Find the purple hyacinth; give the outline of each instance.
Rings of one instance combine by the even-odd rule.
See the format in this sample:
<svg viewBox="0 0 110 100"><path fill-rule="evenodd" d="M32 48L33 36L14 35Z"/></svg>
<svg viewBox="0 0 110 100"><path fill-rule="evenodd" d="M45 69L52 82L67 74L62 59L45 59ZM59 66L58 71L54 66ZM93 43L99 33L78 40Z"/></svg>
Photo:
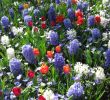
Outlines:
<svg viewBox="0 0 110 100"><path fill-rule="evenodd" d="M9 13L12 19L14 18L14 12L13 8L10 8L9 11Z"/></svg>
<svg viewBox="0 0 110 100"><path fill-rule="evenodd" d="M88 1L87 3L86 1L82 3L82 6L83 10L88 8Z"/></svg>
<svg viewBox="0 0 110 100"><path fill-rule="evenodd" d="M29 62L31 64L35 64L35 58L32 47L29 45L24 45L22 48L22 53L27 62Z"/></svg>
<svg viewBox="0 0 110 100"><path fill-rule="evenodd" d="M55 23L56 19L56 15L54 6L51 5L48 12L48 18L50 22L54 21Z"/></svg>
<svg viewBox="0 0 110 100"><path fill-rule="evenodd" d="M67 10L69 19L72 21L75 19L75 14L72 8L70 8Z"/></svg>
<svg viewBox="0 0 110 100"><path fill-rule="evenodd" d="M108 49L105 54L106 59L105 62L105 67L109 67L110 65L110 49Z"/></svg>
<svg viewBox="0 0 110 100"><path fill-rule="evenodd" d="M9 18L7 16L3 16L1 19L1 23L4 28L7 28L8 27L10 23L9 22Z"/></svg>
<svg viewBox="0 0 110 100"><path fill-rule="evenodd" d="M9 63L10 71L15 75L21 74L21 63L18 59L14 58L12 59L11 59Z"/></svg>
<svg viewBox="0 0 110 100"><path fill-rule="evenodd" d="M51 30L50 37L50 41L51 45L54 45L55 46L59 44L58 34L56 32L52 31Z"/></svg>
<svg viewBox="0 0 110 100"><path fill-rule="evenodd" d="M65 64L65 60L63 56L61 55L63 54L57 53L56 53L54 57L54 64L56 68L58 71L62 71L63 67Z"/></svg>
<svg viewBox="0 0 110 100"><path fill-rule="evenodd" d="M76 54L76 53L79 49L79 47L80 45L78 40L76 39L74 39L74 40L70 42L69 46L67 47L70 54L73 55L71 54Z"/></svg>
<svg viewBox="0 0 110 100"><path fill-rule="evenodd" d="M70 20L71 19L66 18L68 19L64 19L64 22L63 20L65 28L67 29L71 29L72 28L72 24Z"/></svg>
<svg viewBox="0 0 110 100"><path fill-rule="evenodd" d="M55 0L56 4L60 4L60 0Z"/></svg>
<svg viewBox="0 0 110 100"><path fill-rule="evenodd" d="M72 3L71 0L67 0L67 7L70 8L71 8Z"/></svg>
<svg viewBox="0 0 110 100"><path fill-rule="evenodd" d="M21 12L24 8L22 4L18 6L18 11Z"/></svg>
<svg viewBox="0 0 110 100"><path fill-rule="evenodd" d="M77 9L83 10L82 3L80 0L77 4Z"/></svg>
<svg viewBox="0 0 110 100"><path fill-rule="evenodd" d="M93 17L92 15L88 17L87 22L87 23L89 27L94 26L95 22L95 20L94 15Z"/></svg>
<svg viewBox="0 0 110 100"><path fill-rule="evenodd" d="M93 40L98 39L101 35L100 30L96 28L95 28L91 31L92 35L92 38Z"/></svg>
<svg viewBox="0 0 110 100"><path fill-rule="evenodd" d="M83 93L84 92L83 87L80 82L75 82L69 89L67 93L68 98L69 97L72 96L72 95L76 97L80 97Z"/></svg>
<svg viewBox="0 0 110 100"><path fill-rule="evenodd" d="M22 12L22 17L24 17L29 14L29 13L27 9L24 9Z"/></svg>
<svg viewBox="0 0 110 100"><path fill-rule="evenodd" d="M28 24L29 23L27 22L32 21L32 17L28 15L27 14L24 18L24 22L25 22L27 26Z"/></svg>

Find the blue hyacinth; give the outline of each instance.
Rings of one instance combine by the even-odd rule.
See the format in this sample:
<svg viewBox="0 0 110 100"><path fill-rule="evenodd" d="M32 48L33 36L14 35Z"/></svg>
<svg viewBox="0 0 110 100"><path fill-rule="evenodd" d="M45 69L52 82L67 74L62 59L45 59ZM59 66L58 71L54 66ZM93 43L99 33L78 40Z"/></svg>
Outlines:
<svg viewBox="0 0 110 100"><path fill-rule="evenodd" d="M22 48L22 53L27 62L29 62L31 64L35 64L35 58L32 47L29 45L24 45Z"/></svg>
<svg viewBox="0 0 110 100"><path fill-rule="evenodd" d="M10 8L9 11L9 13L12 19L14 18L14 12L13 8Z"/></svg>
<svg viewBox="0 0 110 100"><path fill-rule="evenodd" d="M87 20L87 23L89 27L94 26L95 22L95 20L94 16L89 16Z"/></svg>
<svg viewBox="0 0 110 100"><path fill-rule="evenodd" d="M71 0L67 0L67 7L70 8L71 8L72 3Z"/></svg>
<svg viewBox="0 0 110 100"><path fill-rule="evenodd" d="M56 32L52 31L51 30L50 39L50 44L55 46L59 44L58 34Z"/></svg>
<svg viewBox="0 0 110 100"><path fill-rule="evenodd" d="M72 95L76 97L80 97L83 93L84 92L83 87L80 82L75 82L69 89L67 93L68 98L69 97L72 96Z"/></svg>
<svg viewBox="0 0 110 100"><path fill-rule="evenodd" d="M72 21L75 19L75 14L72 8L70 8L67 10L69 19Z"/></svg>
<svg viewBox="0 0 110 100"><path fill-rule="evenodd" d="M29 11L26 9L25 8L22 12L22 17L24 17L29 14Z"/></svg>
<svg viewBox="0 0 110 100"><path fill-rule="evenodd" d="M28 24L29 23L27 22L32 21L32 17L30 15L26 15L24 18L24 22L25 22L27 26Z"/></svg>
<svg viewBox="0 0 110 100"><path fill-rule="evenodd" d="M1 23L4 28L7 28L8 27L10 23L9 22L9 18L7 16L3 16L1 19Z"/></svg>
<svg viewBox="0 0 110 100"><path fill-rule="evenodd" d="M88 8L88 2L83 2L82 5L83 10Z"/></svg>
<svg viewBox="0 0 110 100"><path fill-rule="evenodd" d="M98 39L101 35L100 30L96 28L95 28L91 31L92 35L92 38L93 40Z"/></svg>
<svg viewBox="0 0 110 100"><path fill-rule="evenodd" d="M109 67L110 65L110 49L108 49L105 54L106 59L105 62L105 67Z"/></svg>
<svg viewBox="0 0 110 100"><path fill-rule="evenodd" d="M18 59L14 58L12 59L11 59L9 63L10 71L15 75L21 74L21 63Z"/></svg>
<svg viewBox="0 0 110 100"><path fill-rule="evenodd" d="M83 3L79 1L77 4L77 9L83 10L82 4Z"/></svg>
<svg viewBox="0 0 110 100"><path fill-rule="evenodd" d="M60 4L60 0L55 0L56 4Z"/></svg>
<svg viewBox="0 0 110 100"><path fill-rule="evenodd" d="M56 53L54 57L54 64L56 68L58 71L62 71L63 67L65 64L65 60L63 56L61 55L63 54L57 53Z"/></svg>
<svg viewBox="0 0 110 100"><path fill-rule="evenodd" d="M22 4L18 6L18 11L21 12L24 8Z"/></svg>
<svg viewBox="0 0 110 100"><path fill-rule="evenodd" d="M80 47L79 42L77 39L73 39L75 40L71 41L68 47L69 54L72 54L70 55L75 54L76 54L79 49L79 45Z"/></svg>
<svg viewBox="0 0 110 100"><path fill-rule="evenodd" d="M55 23L56 19L56 15L54 6L51 5L49 10L48 13L48 18L50 22L54 21Z"/></svg>
<svg viewBox="0 0 110 100"><path fill-rule="evenodd" d="M39 17L40 16L40 12L39 9L34 9L34 11L33 12L35 17Z"/></svg>
<svg viewBox="0 0 110 100"><path fill-rule="evenodd" d="M66 18L68 19L64 19L64 22L63 20L65 28L67 29L71 29L72 28L72 24L70 20L71 19Z"/></svg>

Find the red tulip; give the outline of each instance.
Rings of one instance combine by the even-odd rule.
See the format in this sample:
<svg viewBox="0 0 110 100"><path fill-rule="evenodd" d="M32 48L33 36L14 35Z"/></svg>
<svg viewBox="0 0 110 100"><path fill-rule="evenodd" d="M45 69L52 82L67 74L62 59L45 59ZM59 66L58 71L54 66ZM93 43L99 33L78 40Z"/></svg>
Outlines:
<svg viewBox="0 0 110 100"><path fill-rule="evenodd" d="M63 65L63 72L66 74L70 73L70 66L69 65L65 65L64 67Z"/></svg>
<svg viewBox="0 0 110 100"><path fill-rule="evenodd" d="M53 56L53 51L47 51L47 56L48 58L52 58Z"/></svg>
<svg viewBox="0 0 110 100"><path fill-rule="evenodd" d="M82 25L84 23L84 19L82 17L78 17L77 21L76 22L77 25Z"/></svg>
<svg viewBox="0 0 110 100"><path fill-rule="evenodd" d="M75 16L77 17L81 16L79 17L83 17L83 12L80 12L82 11L78 9L75 13Z"/></svg>
<svg viewBox="0 0 110 100"><path fill-rule="evenodd" d="M28 73L28 77L30 78L34 78L35 74L33 71L29 70Z"/></svg>
<svg viewBox="0 0 110 100"><path fill-rule="evenodd" d="M95 18L95 23L98 24L101 22L101 19L99 15L96 15Z"/></svg>
<svg viewBox="0 0 110 100"><path fill-rule="evenodd" d="M42 22L44 23L41 23L41 28L44 29L46 28L46 23Z"/></svg>
<svg viewBox="0 0 110 100"><path fill-rule="evenodd" d="M21 88L19 87L14 87L12 90L15 96L19 96L21 93Z"/></svg>
<svg viewBox="0 0 110 100"><path fill-rule="evenodd" d="M56 46L55 51L58 53L62 52L61 51L61 46Z"/></svg>
<svg viewBox="0 0 110 100"><path fill-rule="evenodd" d="M49 68L44 62L41 67L40 72L43 74L47 74L49 70Z"/></svg>
<svg viewBox="0 0 110 100"><path fill-rule="evenodd" d="M46 100L41 94L38 98L38 100Z"/></svg>
<svg viewBox="0 0 110 100"><path fill-rule="evenodd" d="M33 26L33 22L31 21L29 21L28 24L28 26L32 27Z"/></svg>
<svg viewBox="0 0 110 100"><path fill-rule="evenodd" d="M39 49L35 48L33 50L34 55L39 56L40 54L40 53Z"/></svg>
<svg viewBox="0 0 110 100"><path fill-rule="evenodd" d="M45 16L42 16L41 19L43 21L47 20L46 19Z"/></svg>

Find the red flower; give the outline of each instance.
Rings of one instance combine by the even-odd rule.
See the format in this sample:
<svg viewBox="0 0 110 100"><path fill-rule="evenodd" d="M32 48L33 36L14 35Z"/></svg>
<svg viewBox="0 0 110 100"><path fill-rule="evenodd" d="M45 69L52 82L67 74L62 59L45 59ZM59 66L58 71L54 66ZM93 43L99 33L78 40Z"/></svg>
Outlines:
<svg viewBox="0 0 110 100"><path fill-rule="evenodd" d="M55 51L58 53L62 52L61 51L61 46L56 46Z"/></svg>
<svg viewBox="0 0 110 100"><path fill-rule="evenodd" d="M46 23L42 23L41 25L42 29L45 29L46 27Z"/></svg>
<svg viewBox="0 0 110 100"><path fill-rule="evenodd" d="M32 27L33 26L33 22L31 21L29 21L28 24L28 26Z"/></svg>
<svg viewBox="0 0 110 100"><path fill-rule="evenodd" d="M34 32L38 32L38 28L36 27L34 27Z"/></svg>
<svg viewBox="0 0 110 100"><path fill-rule="evenodd" d="M27 74L29 78L34 78L35 74L33 71L29 70Z"/></svg>
<svg viewBox="0 0 110 100"><path fill-rule="evenodd" d="M45 16L42 16L41 19L43 21L47 20L46 19Z"/></svg>
<svg viewBox="0 0 110 100"><path fill-rule="evenodd" d="M96 15L95 18L95 23L98 24L101 22L101 19L99 15Z"/></svg>
<svg viewBox="0 0 110 100"><path fill-rule="evenodd" d="M40 72L43 74L47 74L49 70L49 68L44 62L41 67Z"/></svg>
<svg viewBox="0 0 110 100"><path fill-rule="evenodd" d="M70 66L69 65L65 65L64 67L63 65L63 72L66 74L70 73Z"/></svg>
<svg viewBox="0 0 110 100"><path fill-rule="evenodd" d="M78 17L77 21L76 22L77 25L82 25L84 23L84 19L82 17Z"/></svg>
<svg viewBox="0 0 110 100"><path fill-rule="evenodd" d="M55 26L55 22L53 21L50 22L51 26Z"/></svg>
<svg viewBox="0 0 110 100"><path fill-rule="evenodd" d="M52 58L53 56L53 51L47 51L47 56L48 58Z"/></svg>
<svg viewBox="0 0 110 100"><path fill-rule="evenodd" d="M38 100L46 100L41 94L38 98Z"/></svg>
<svg viewBox="0 0 110 100"><path fill-rule="evenodd" d="M3 94L1 90L0 91L0 96L2 96L2 94Z"/></svg>
<svg viewBox="0 0 110 100"><path fill-rule="evenodd" d="M62 15L57 15L56 18L56 23L62 23L64 19L64 16Z"/></svg>
<svg viewBox="0 0 110 100"><path fill-rule="evenodd" d="M35 48L33 50L34 55L39 56L40 54L40 53L39 49Z"/></svg>
<svg viewBox="0 0 110 100"><path fill-rule="evenodd" d="M21 88L19 87L14 87L12 90L15 96L19 96L21 93Z"/></svg>
<svg viewBox="0 0 110 100"><path fill-rule="evenodd" d="M83 17L83 14L79 8L75 13L75 16L77 17L81 16L79 17Z"/></svg>
<svg viewBox="0 0 110 100"><path fill-rule="evenodd" d="M72 0L73 5L74 4L77 4L78 0Z"/></svg>

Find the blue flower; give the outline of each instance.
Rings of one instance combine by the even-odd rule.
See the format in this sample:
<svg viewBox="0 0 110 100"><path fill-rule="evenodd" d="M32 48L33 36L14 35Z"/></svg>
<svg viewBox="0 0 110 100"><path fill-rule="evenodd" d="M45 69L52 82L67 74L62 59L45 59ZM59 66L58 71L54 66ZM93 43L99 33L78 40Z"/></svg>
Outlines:
<svg viewBox="0 0 110 100"><path fill-rule="evenodd" d="M88 6L88 2L83 2L82 5L83 11L85 8L86 10Z"/></svg>
<svg viewBox="0 0 110 100"><path fill-rule="evenodd" d="M66 18L68 19L64 19L64 22L63 20L65 28L67 29L71 29L72 28L72 24L70 20L71 19Z"/></svg>
<svg viewBox="0 0 110 100"><path fill-rule="evenodd" d="M95 20L94 16L89 16L87 22L87 23L89 27L94 26L95 22Z"/></svg>
<svg viewBox="0 0 110 100"><path fill-rule="evenodd" d="M23 5L19 5L18 8L19 13L20 12L24 9Z"/></svg>
<svg viewBox="0 0 110 100"><path fill-rule="evenodd" d="M29 45L24 45L22 48L22 53L27 62L29 62L31 64L35 64L35 58L32 47Z"/></svg>
<svg viewBox="0 0 110 100"><path fill-rule="evenodd" d="M75 82L69 89L67 93L68 98L69 97L73 95L77 97L80 97L83 93L84 92L83 87L80 82Z"/></svg>
<svg viewBox="0 0 110 100"><path fill-rule="evenodd" d="M34 9L34 13L33 11L35 17L38 16L40 16L40 12L39 9Z"/></svg>
<svg viewBox="0 0 110 100"><path fill-rule="evenodd" d="M72 4L71 0L67 0L67 7L70 8Z"/></svg>
<svg viewBox="0 0 110 100"><path fill-rule="evenodd" d="M56 53L54 57L54 64L56 68L58 71L62 71L63 67L65 64L65 60L63 56L61 55L63 54L57 53Z"/></svg>
<svg viewBox="0 0 110 100"><path fill-rule="evenodd" d="M78 2L77 5L77 9L83 10L82 3L83 2Z"/></svg>
<svg viewBox="0 0 110 100"><path fill-rule="evenodd" d="M9 13L12 19L14 18L14 12L13 8L10 8L9 11Z"/></svg>
<svg viewBox="0 0 110 100"><path fill-rule="evenodd" d="M18 59L14 58L12 59L11 59L9 63L10 71L15 75L21 74L21 63Z"/></svg>
<svg viewBox="0 0 110 100"><path fill-rule="evenodd" d="M52 21L56 21L56 15L55 11L54 6L50 6L48 13L48 18L50 22Z"/></svg>
<svg viewBox="0 0 110 100"><path fill-rule="evenodd" d="M55 0L56 4L60 4L60 0Z"/></svg>
<svg viewBox="0 0 110 100"><path fill-rule="evenodd" d="M105 54L106 59L105 63L105 67L109 67L110 65L110 49L108 49Z"/></svg>
<svg viewBox="0 0 110 100"><path fill-rule="evenodd" d="M68 16L71 21L73 21L75 18L75 14L72 8L69 8L67 12L68 12Z"/></svg>
<svg viewBox="0 0 110 100"><path fill-rule="evenodd" d="M79 45L80 47L79 42L77 39L74 39L74 40L70 42L69 46L67 47L70 54L73 55L71 54L76 54L79 49Z"/></svg>
<svg viewBox="0 0 110 100"><path fill-rule="evenodd" d="M29 23L27 22L32 21L32 17L28 15L27 14L24 18L24 22L25 22L27 26L28 24Z"/></svg>
<svg viewBox="0 0 110 100"><path fill-rule="evenodd" d="M3 16L1 19L1 23L4 28L7 28L8 27L10 23L9 22L9 18L7 16Z"/></svg>
<svg viewBox="0 0 110 100"><path fill-rule="evenodd" d="M101 35L100 30L96 28L95 28L91 31L92 35L92 38L93 40L98 39Z"/></svg>
<svg viewBox="0 0 110 100"><path fill-rule="evenodd" d="M56 32L52 31L51 30L50 37L50 43L55 46L59 44L58 35Z"/></svg>
<svg viewBox="0 0 110 100"><path fill-rule="evenodd" d="M29 13L27 9L24 9L22 12L22 17L24 17L29 14Z"/></svg>

